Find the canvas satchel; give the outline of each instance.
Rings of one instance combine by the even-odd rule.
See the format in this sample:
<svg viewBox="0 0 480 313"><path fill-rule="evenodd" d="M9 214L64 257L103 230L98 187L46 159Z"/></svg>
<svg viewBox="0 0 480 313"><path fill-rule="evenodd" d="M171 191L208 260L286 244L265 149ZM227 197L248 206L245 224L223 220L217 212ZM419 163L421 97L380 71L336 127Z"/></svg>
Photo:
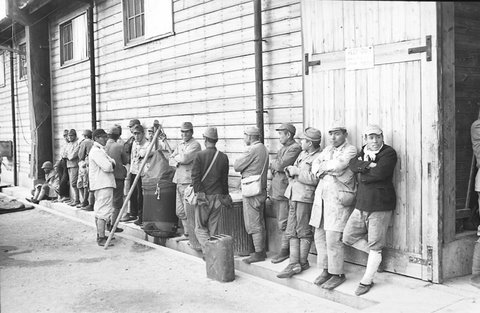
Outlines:
<svg viewBox="0 0 480 313"><path fill-rule="evenodd" d="M187 203L191 205L196 205L197 203L197 196L194 191L193 185L190 185L185 188L184 193L184 198ZM201 180L202 183L210 171L218 155L219 151L217 150L212 161L209 166L207 170L203 176Z"/></svg>
<svg viewBox="0 0 480 313"><path fill-rule="evenodd" d="M259 195L262 193L262 177L263 173L265 170L268 160L268 151L267 153L267 157L265 163L265 164L260 175L254 175L241 179L241 186L242 196L245 197L251 197Z"/></svg>

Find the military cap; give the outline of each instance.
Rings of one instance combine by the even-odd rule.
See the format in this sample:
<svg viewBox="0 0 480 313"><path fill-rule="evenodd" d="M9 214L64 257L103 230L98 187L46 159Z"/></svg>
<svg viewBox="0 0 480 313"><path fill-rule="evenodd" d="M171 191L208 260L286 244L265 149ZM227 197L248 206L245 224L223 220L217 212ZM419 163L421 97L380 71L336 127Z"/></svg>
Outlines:
<svg viewBox="0 0 480 313"><path fill-rule="evenodd" d="M290 133L294 135L296 134L296 130L295 126L289 123L282 123L277 129L276 127L276 131L285 130L289 131Z"/></svg>
<svg viewBox="0 0 480 313"><path fill-rule="evenodd" d="M377 125L373 124L370 124L365 128L364 135L376 134L379 135L383 134L383 132L381 128Z"/></svg>
<svg viewBox="0 0 480 313"><path fill-rule="evenodd" d="M203 135L204 137L209 138L214 140L218 140L218 137L217 128L213 127L207 127Z"/></svg>
<svg viewBox="0 0 480 313"><path fill-rule="evenodd" d="M181 131L186 131L193 130L193 126L191 122L183 122L181 125Z"/></svg>
<svg viewBox="0 0 480 313"><path fill-rule="evenodd" d="M155 130L153 126L151 127L150 127L146 130L149 132L155 132Z"/></svg>
<svg viewBox="0 0 480 313"><path fill-rule="evenodd" d="M94 139L99 137L106 136L107 134L104 129L100 129L102 128L94 130L92 136Z"/></svg>
<svg viewBox="0 0 480 313"><path fill-rule="evenodd" d="M129 129L130 128L136 125L140 125L140 121L137 119L131 119L128 125Z"/></svg>
<svg viewBox="0 0 480 313"><path fill-rule="evenodd" d="M258 127L254 126L250 126L248 127L244 130L244 134L249 135L259 136L260 135L260 131L259 131Z"/></svg>
<svg viewBox="0 0 480 313"><path fill-rule="evenodd" d="M346 131L346 127L343 124L339 123L333 123L327 130L328 132L341 131Z"/></svg>
<svg viewBox="0 0 480 313"><path fill-rule="evenodd" d="M88 129L84 130L83 129L82 135L86 137L91 137L92 135L92 131Z"/></svg>
<svg viewBox="0 0 480 313"><path fill-rule="evenodd" d="M77 134L75 129L70 129L68 133L68 135L75 135L76 137Z"/></svg>
<svg viewBox="0 0 480 313"><path fill-rule="evenodd" d="M120 135L120 129L116 126L112 126L114 127L110 127L107 132L107 135Z"/></svg>
<svg viewBox="0 0 480 313"><path fill-rule="evenodd" d="M133 130L132 132L138 131L144 133L145 131L144 132L144 127L142 125L138 124L133 126Z"/></svg>
<svg viewBox="0 0 480 313"><path fill-rule="evenodd" d="M53 169L53 165L52 162L48 161L47 161L43 163L41 168L44 169Z"/></svg>
<svg viewBox="0 0 480 313"><path fill-rule="evenodd" d="M321 141L321 134L320 130L317 129L312 127L307 127L304 131L302 137L311 141L317 142Z"/></svg>

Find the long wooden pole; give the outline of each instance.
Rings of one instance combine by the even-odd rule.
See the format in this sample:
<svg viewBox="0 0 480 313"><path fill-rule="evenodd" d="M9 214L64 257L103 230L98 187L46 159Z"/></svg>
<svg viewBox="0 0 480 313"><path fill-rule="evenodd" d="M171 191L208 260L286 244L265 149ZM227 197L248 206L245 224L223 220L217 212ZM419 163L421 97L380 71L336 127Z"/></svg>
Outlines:
<svg viewBox="0 0 480 313"><path fill-rule="evenodd" d="M138 181L147 161L148 157L147 157L150 153L155 144L156 141L159 135L162 131L162 129L160 126L155 133L153 138L148 147L144 158L140 166L139 172L136 176L125 199L119 214L111 230L106 243L104 247L105 251L107 249L113 236L122 216L124 211L126 208L127 204L131 197L134 189L138 182Z"/></svg>

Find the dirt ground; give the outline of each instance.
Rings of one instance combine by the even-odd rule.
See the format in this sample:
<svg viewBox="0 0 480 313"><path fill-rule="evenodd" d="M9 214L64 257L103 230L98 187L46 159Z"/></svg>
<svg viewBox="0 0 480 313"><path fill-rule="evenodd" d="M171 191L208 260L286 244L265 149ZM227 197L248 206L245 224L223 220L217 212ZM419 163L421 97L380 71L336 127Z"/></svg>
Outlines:
<svg viewBox="0 0 480 313"><path fill-rule="evenodd" d="M27 211L0 215L0 313L53 312L206 312L339 312L351 311L347 307L259 279L243 274L237 275L234 282L222 283L206 278L205 264L202 260L162 247L155 249L117 236L114 242L115 246L106 250L96 245L94 228L38 209Z"/></svg>

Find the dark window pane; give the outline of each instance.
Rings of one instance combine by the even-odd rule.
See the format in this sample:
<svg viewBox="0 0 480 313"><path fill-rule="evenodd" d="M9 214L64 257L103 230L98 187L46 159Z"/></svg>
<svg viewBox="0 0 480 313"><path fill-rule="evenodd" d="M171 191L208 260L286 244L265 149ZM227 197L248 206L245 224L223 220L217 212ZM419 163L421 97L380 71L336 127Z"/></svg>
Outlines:
<svg viewBox="0 0 480 313"><path fill-rule="evenodd" d="M129 40L135 38L136 38L135 33L135 20L133 19L129 19L128 22L128 31L129 37L128 35Z"/></svg>
<svg viewBox="0 0 480 313"><path fill-rule="evenodd" d="M127 8L128 6L127 13L127 18L131 17L133 16L135 11L134 6L134 4L135 0L126 0L127 2Z"/></svg>
<svg viewBox="0 0 480 313"><path fill-rule="evenodd" d="M134 37L140 37L144 35L143 15L136 17L135 20L136 36Z"/></svg>
<svg viewBox="0 0 480 313"><path fill-rule="evenodd" d="M144 0L135 0L136 3L135 8L135 15L138 15L144 12Z"/></svg>

